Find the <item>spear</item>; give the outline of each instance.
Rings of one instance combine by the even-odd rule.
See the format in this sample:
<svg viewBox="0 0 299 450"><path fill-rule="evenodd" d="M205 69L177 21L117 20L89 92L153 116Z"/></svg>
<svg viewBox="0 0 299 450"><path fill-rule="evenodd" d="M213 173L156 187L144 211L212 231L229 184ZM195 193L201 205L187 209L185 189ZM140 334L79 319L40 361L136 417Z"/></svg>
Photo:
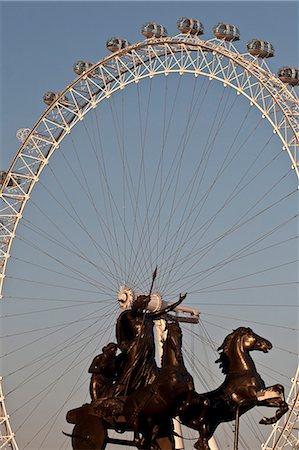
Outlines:
<svg viewBox="0 0 299 450"><path fill-rule="evenodd" d="M154 284L157 274L157 265L154 271L152 276L152 280L150 289L148 297L149 296L150 298Z"/></svg>

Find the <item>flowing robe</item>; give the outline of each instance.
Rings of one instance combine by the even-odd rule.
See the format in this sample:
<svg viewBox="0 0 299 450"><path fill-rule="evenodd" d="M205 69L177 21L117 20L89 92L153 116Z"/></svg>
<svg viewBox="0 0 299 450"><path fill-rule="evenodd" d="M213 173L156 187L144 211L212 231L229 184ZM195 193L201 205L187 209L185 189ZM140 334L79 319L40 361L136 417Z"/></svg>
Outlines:
<svg viewBox="0 0 299 450"><path fill-rule="evenodd" d="M155 346L153 329L154 321L150 314L143 311L143 305L140 307L136 307L121 313L117 321L116 328L116 336L118 345L122 352L122 365L119 377L116 382L116 395L126 395L139 388L152 383L158 374L158 370L155 358Z"/></svg>

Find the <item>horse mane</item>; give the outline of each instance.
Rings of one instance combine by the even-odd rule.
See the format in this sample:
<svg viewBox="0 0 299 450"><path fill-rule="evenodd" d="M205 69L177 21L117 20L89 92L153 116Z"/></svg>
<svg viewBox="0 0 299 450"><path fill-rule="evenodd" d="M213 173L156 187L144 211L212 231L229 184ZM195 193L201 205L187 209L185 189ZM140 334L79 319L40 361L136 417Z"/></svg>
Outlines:
<svg viewBox="0 0 299 450"><path fill-rule="evenodd" d="M177 335L178 341L178 345L181 349L182 343L182 332L179 323L175 320L171 320L173 321L168 321L166 325L167 334L166 338L162 342L163 351L162 358L162 362L163 360L163 355L165 355L164 350L166 350L168 346L171 348L171 343L170 343L173 336Z"/></svg>
<svg viewBox="0 0 299 450"><path fill-rule="evenodd" d="M229 362L228 353L232 340L236 335L240 335L244 334L245 331L248 331L248 328L243 327L239 327L231 333L227 335L222 344L217 350L218 350L220 356L219 357L215 362L220 364L220 367L225 375L228 374L229 366Z"/></svg>

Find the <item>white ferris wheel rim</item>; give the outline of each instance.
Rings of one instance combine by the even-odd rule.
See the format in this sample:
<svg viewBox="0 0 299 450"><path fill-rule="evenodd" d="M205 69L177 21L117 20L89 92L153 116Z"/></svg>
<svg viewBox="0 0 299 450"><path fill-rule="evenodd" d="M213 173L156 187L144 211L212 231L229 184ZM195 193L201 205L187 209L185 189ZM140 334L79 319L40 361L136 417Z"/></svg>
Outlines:
<svg viewBox="0 0 299 450"><path fill-rule="evenodd" d="M299 109L299 102L293 87L289 88L271 73L265 62L246 54L239 54L232 44L215 39L204 41L198 38L180 35L172 38L149 39L126 48L104 58L95 64L62 91L56 99L39 119L34 126L14 158L1 189L2 210L0 214L1 240L0 256L2 265L2 271L0 281L0 293L1 295L5 276L6 268L17 227L32 190L39 179L40 174L54 152L76 124L80 122L86 114L119 89L123 89L131 83L137 83L143 79L161 74L178 73L182 75L186 73L208 77L234 89L249 100L251 105L259 109L280 139L288 155L293 169L299 180L299 171L296 152L299 145L299 128L296 119ZM202 63L205 52L213 53L214 64ZM40 154L40 158L31 158L26 151L33 147ZM13 182L18 194L9 194L9 182ZM59 116L60 123L55 124L50 116L54 113ZM84 95L76 89L81 82L86 88ZM98 95L91 91L91 87L98 89ZM71 121L65 120L69 115L73 116ZM133 67L128 66L128 59L133 63ZM78 103L80 96L83 102L83 106ZM230 68L225 64L228 59L230 63ZM100 70L101 75L92 75ZM190 58L195 52L198 57ZM175 57L180 51L180 58ZM34 159L32 166L30 160ZM90 96L85 95L89 92Z"/></svg>
<svg viewBox="0 0 299 450"><path fill-rule="evenodd" d="M0 253L1 265L0 292L1 296L10 249L20 219L31 192L37 182L42 171L53 153L75 125L92 109L119 89L124 89L127 85L158 74L168 75L173 72L181 74L192 73L196 76L205 76L223 83L224 87L229 86L248 99L251 105L257 107L269 122L279 137L290 159L292 168L299 180L299 169L297 159L297 150L299 146L299 126L295 116L299 114L299 101L293 88L289 89L279 78L272 74L265 62L258 64L258 59L248 54L239 54L231 43L215 39L204 41L195 36L188 39L184 34L171 38L149 39L130 46L104 58L94 65L63 90L53 103L38 120L14 158L1 189L0 235L1 239ZM26 159L26 152L32 146L41 154L40 163L37 170L33 171ZM5 192L11 179L19 193L13 197ZM90 94L89 98L77 92L75 87L82 82L86 84L86 92ZM55 109L60 117L61 122L57 125L47 118ZM190 56L195 48L199 54L198 61L200 65L196 67ZM211 65L203 56L208 51L215 55L215 62ZM226 58L231 62L230 67L222 66L222 58ZM93 75L98 68L101 73L100 83ZM94 95L90 90L95 84L98 89L98 96ZM129 68L126 59L129 54L134 66ZM85 102L83 107L77 103L76 94ZM64 117L71 112L73 119L68 123ZM66 104L64 98L69 94L73 102ZM25 172L21 175L18 169L19 162ZM48 153L43 155L42 148L46 144ZM44 125L43 133L39 133L40 125ZM243 71L242 76L236 71L240 67ZM176 58L176 52L181 52L181 58ZM140 75L140 69L145 70ZM53 136L58 131L58 137ZM26 187L22 188L22 181Z"/></svg>

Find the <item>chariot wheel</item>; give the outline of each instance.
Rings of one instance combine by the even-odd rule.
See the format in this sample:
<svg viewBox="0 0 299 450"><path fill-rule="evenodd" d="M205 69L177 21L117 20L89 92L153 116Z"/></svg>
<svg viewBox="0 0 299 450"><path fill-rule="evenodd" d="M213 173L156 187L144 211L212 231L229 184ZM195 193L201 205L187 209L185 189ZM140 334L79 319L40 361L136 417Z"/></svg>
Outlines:
<svg viewBox="0 0 299 450"><path fill-rule="evenodd" d="M61 436L66 411L88 401L88 367L92 359L108 341L115 341L114 324L119 311L117 301L118 289L125 285L137 293L148 293L153 269L159 267L154 289L166 301L176 301L180 292L188 292L188 305L201 311L199 326L184 325L185 361L193 374L198 392L203 392L221 384L221 372L213 363L224 334L241 325L248 325L271 340L274 346L272 354L254 357L268 385L278 380L288 387L296 366L296 271L297 263L296 198L298 178L297 160L299 103L295 88L274 75L260 53L239 50L233 40L219 37L204 40L190 29L168 38L164 27L148 23L143 29L147 39L132 45L121 39L110 40L107 45L114 52L94 64L82 60L75 64L76 79L59 93L48 92L44 99L48 106L24 140L2 182L0 220L0 253L2 272L0 287L3 297L3 386L17 444L22 449L70 448L70 441ZM99 420L90 416L86 423L74 426L73 447L79 449L104 449L105 433ZM256 425L264 411L254 411L244 426L256 444L264 441L269 432ZM230 446L233 435L230 426L223 428L221 441ZM240 449L248 449L246 438L240 438Z"/></svg>
<svg viewBox="0 0 299 450"><path fill-rule="evenodd" d="M73 429L72 446L74 450L104 450L106 447L107 431L103 425L102 421L98 417L91 415L85 415L80 421Z"/></svg>

